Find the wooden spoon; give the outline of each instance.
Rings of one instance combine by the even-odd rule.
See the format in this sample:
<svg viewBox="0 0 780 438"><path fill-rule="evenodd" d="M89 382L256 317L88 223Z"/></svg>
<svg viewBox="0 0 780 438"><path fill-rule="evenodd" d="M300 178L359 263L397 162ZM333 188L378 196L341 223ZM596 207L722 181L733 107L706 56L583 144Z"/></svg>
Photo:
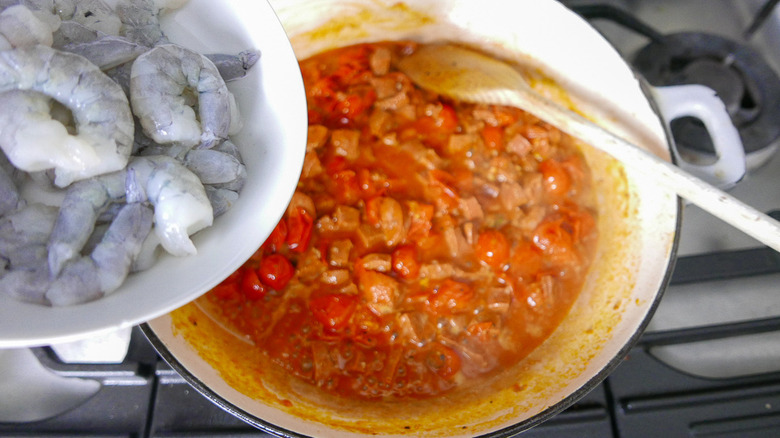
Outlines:
<svg viewBox="0 0 780 438"><path fill-rule="evenodd" d="M565 108L535 92L525 80L521 73L506 63L466 48L449 44L423 45L416 52L400 61L399 68L421 87L458 100L479 103L513 106L529 112L573 136L609 154L627 166L653 178L657 183L772 248L780 252L780 223L719 189L687 173L676 166L621 138L572 111Z"/></svg>

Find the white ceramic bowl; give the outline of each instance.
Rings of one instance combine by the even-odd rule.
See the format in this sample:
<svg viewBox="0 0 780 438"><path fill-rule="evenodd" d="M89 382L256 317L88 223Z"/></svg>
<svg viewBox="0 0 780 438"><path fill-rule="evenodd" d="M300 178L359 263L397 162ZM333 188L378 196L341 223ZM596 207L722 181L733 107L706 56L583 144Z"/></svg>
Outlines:
<svg viewBox="0 0 780 438"><path fill-rule="evenodd" d="M262 244L282 215L292 195L299 177L305 150L307 119L305 96L299 69L289 41L272 8L263 0L224 0L217 3L209 0L190 0L184 7L164 19L163 28L171 41L203 53L233 53L252 48L261 50L260 60L244 79L228 83L242 111L244 129L232 140L239 146L247 167L248 177L239 201L224 215L217 218L213 226L196 234L193 239L199 254L189 257L163 256L151 269L130 276L120 289L105 297L89 303L67 307L55 308L19 302L0 295L0 348L44 345L75 340L135 325L169 312L200 296L233 272Z"/></svg>

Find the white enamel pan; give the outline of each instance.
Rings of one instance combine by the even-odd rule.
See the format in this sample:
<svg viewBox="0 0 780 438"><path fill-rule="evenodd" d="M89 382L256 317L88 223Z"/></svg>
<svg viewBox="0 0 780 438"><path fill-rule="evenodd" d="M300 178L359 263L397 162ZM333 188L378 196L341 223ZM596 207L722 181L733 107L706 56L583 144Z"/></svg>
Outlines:
<svg viewBox="0 0 780 438"><path fill-rule="evenodd" d="M475 390L455 391L436 399L395 402L360 403L334 399L279 375L245 344L225 334L193 304L150 322L144 329L166 360L203 394L240 418L271 433L286 436L348 437L370 435L430 437L449 436L509 436L538 425L574 403L601 382L623 359L644 330L672 273L682 205L675 195L663 190L652 180L632 172L601 153L584 146L583 151L592 170L598 195L600 241L597 256L580 297L558 330L525 360ZM610 44L584 20L554 0L417 0L403 4L393 0L340 1L330 0L272 0L299 60L328 49L368 41L411 39L421 42L454 41L477 47L508 60L538 68L561 87L574 106L599 124L668 160L674 160L664 121L656 108L671 105L673 97L656 98L662 91L648 91ZM741 178L745 166L741 145L722 144L720 166L737 165L727 172L704 169L726 186ZM695 113L687 96L674 116Z"/></svg>

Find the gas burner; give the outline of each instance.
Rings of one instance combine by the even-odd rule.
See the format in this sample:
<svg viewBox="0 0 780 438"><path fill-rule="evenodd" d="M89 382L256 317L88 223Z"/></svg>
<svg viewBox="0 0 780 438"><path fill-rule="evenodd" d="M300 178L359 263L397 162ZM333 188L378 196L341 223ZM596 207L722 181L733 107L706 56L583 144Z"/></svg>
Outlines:
<svg viewBox="0 0 780 438"><path fill-rule="evenodd" d="M741 136L745 148L748 169L754 169L765 163L777 149L780 129L780 80L772 69L757 52L747 46L714 34L682 32L655 38L635 55L633 65L650 83L656 86L690 84L699 84L707 86L715 90L724 103ZM690 118L682 118L671 122L673 134L679 147L702 153L712 153L712 144L706 131L700 121Z"/></svg>

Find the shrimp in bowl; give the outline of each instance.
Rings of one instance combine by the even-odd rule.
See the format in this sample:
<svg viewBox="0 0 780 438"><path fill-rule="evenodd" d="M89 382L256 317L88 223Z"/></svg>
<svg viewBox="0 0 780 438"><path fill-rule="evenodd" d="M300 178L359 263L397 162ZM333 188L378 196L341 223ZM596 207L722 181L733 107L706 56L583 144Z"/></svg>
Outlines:
<svg viewBox="0 0 780 438"><path fill-rule="evenodd" d="M248 258L267 237L289 201L301 168L306 132L305 99L298 66L284 32L269 6L246 1L229 1L213 12L206 1L192 0L176 10L161 10L155 1L131 0L112 2L94 1L96 11L110 10L119 25L110 27L78 19L91 7L79 2L80 14L62 8L51 11L35 2L11 1L0 3L0 12L8 6L25 7L51 27L51 46L39 43L0 50L0 68L0 95L18 104L3 113L1 205L0 232L9 245L0 244L0 296L3 325L0 347L48 343L82 337L110 327L127 327L170 311L204 293ZM196 58L220 93L219 101L199 98L197 83L164 90L163 104L178 99L192 117L166 129L216 133L198 144L178 140L162 142L145 126L166 126L157 114L135 113L132 103L133 89L155 81L168 65L184 64ZM136 61L146 74L139 86L130 74ZM28 152L19 145L32 145L46 133L53 140ZM33 155L28 166L8 152L16 149ZM164 65L154 58L141 56L172 50ZM12 323L23 317L43 321L34 327ZM253 30L248 15L264 23L264 30ZM59 289L65 283L66 277L79 279L78 286ZM130 29L146 13L145 30ZM19 226L22 217L35 219L36 223ZM212 129L211 115L219 116L218 129ZM109 146L101 149L91 141L100 139ZM54 129L38 129L37 119ZM144 39L152 30L160 30L157 37ZM22 252L29 256L23 264L16 255ZM116 52L98 54L97 46ZM33 279L37 289L23 287Z"/></svg>

